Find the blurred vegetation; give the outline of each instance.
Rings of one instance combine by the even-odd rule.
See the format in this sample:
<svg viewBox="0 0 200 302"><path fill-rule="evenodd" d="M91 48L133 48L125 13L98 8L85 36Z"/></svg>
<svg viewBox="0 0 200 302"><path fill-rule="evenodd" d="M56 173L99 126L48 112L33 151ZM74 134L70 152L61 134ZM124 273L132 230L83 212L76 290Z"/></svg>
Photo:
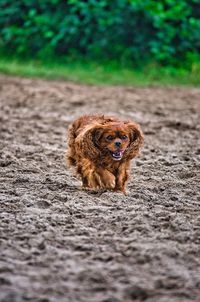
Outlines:
<svg viewBox="0 0 200 302"><path fill-rule="evenodd" d="M184 75L182 70L187 70L189 74L200 75L200 0L162 0L158 1L154 0L80 0L24 0L18 1L0 0L0 56L14 56L20 58L41 60L41 62L54 60L64 62L70 58L71 62L77 60L81 61L102 62L104 66L109 62L117 61L123 68L137 68L141 69L145 66L161 66L161 70L166 67L166 74L176 75L176 70L180 70L180 76Z"/></svg>
<svg viewBox="0 0 200 302"><path fill-rule="evenodd" d="M33 60L28 60L12 58L0 57L0 72L10 75L15 75L27 77L39 77L49 79L64 79L87 84L106 85L111 85L148 86L152 85L157 86L181 85L188 86L200 86L200 68L192 71L188 71L182 68L168 67L162 67L155 64L150 64L138 69L124 66L117 62L111 61L106 63L90 61L70 60L72 59L62 61L56 60L49 61Z"/></svg>

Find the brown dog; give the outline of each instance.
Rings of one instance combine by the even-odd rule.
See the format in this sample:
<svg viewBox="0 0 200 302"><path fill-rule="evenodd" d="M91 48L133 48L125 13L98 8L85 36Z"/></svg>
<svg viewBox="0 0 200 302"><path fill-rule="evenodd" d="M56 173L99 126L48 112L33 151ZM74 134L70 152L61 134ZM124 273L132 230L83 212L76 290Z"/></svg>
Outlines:
<svg viewBox="0 0 200 302"><path fill-rule="evenodd" d="M143 134L140 128L136 123L128 121L120 121L119 119L102 115L86 115L75 120L69 129L68 142L69 148L67 154L67 159L68 165L76 167L77 174L81 176L83 187L96 189L97 188L104 188L112 190L125 192L125 185L129 177L130 161L138 155L141 146L143 142Z"/></svg>

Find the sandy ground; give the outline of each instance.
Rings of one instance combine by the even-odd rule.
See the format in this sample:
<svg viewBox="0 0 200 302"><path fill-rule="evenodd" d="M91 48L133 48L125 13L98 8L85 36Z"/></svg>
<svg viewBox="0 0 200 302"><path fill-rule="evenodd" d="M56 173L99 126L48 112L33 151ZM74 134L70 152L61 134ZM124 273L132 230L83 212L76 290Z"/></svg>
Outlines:
<svg viewBox="0 0 200 302"><path fill-rule="evenodd" d="M0 253L0 302L36 301L43 302L127 302L131 301L170 302L200 301L200 164L200 145L198 140L200 133L200 89L174 88L151 88L101 87L87 86L61 81L50 81L2 76L0 78ZM106 192L88 192L80 189L80 183L65 166L66 134L68 126L73 119L84 113L107 113L134 120L141 124L145 137L145 143L140 156L132 165L132 178L129 183L127 197L120 193Z"/></svg>

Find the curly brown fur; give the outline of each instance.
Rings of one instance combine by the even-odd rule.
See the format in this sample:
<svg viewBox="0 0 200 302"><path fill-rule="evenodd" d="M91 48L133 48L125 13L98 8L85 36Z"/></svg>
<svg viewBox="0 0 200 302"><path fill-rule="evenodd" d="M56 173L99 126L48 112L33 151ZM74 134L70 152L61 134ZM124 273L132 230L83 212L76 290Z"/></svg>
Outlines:
<svg viewBox="0 0 200 302"><path fill-rule="evenodd" d="M125 186L129 177L130 161L139 154L139 150L143 143L143 134L138 124L130 121L122 121L113 117L101 115L86 115L75 120L68 130L68 141L67 162L69 167L75 167L78 175L81 176L83 187L91 188L95 189L102 188L125 192Z"/></svg>

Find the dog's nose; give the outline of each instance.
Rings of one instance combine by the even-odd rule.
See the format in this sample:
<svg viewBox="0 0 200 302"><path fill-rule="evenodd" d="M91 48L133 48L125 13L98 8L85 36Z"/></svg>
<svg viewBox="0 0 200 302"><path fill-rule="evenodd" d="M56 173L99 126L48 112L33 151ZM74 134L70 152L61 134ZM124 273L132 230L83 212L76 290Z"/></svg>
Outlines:
<svg viewBox="0 0 200 302"><path fill-rule="evenodd" d="M115 142L115 146L118 147L122 146L121 145L121 142Z"/></svg>

